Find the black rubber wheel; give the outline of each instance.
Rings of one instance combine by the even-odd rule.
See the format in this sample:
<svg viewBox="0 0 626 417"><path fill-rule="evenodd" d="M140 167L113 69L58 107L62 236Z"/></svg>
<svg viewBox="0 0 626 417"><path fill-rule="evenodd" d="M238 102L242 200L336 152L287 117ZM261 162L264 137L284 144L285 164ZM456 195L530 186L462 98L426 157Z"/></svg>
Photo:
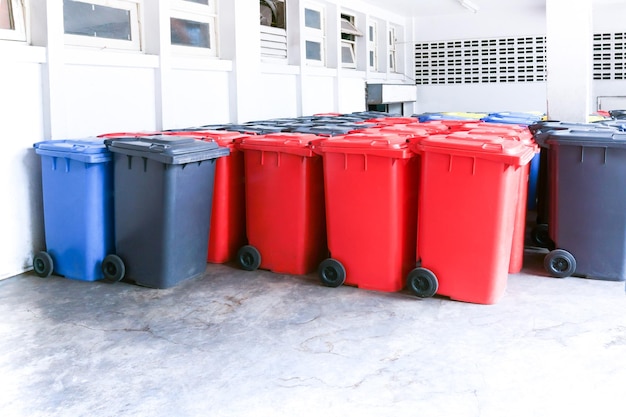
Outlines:
<svg viewBox="0 0 626 417"><path fill-rule="evenodd" d="M407 283L410 290L417 296L421 298L425 298L432 297L438 291L438 281L434 273L425 268L419 267L412 270L407 277Z"/></svg>
<svg viewBox="0 0 626 417"><path fill-rule="evenodd" d="M35 273L40 277L45 278L49 277L52 273L53 269L53 262L52 258L48 253L44 251L40 251L34 256L33 261L33 268Z"/></svg>
<svg viewBox="0 0 626 417"><path fill-rule="evenodd" d="M125 275L125 266L123 260L117 255L112 254L106 256L102 262L101 268L104 276L104 279L110 282L117 282L123 279Z"/></svg>
<svg viewBox="0 0 626 417"><path fill-rule="evenodd" d="M261 254L254 246L246 245L239 249L237 256L238 263L244 270L253 271L259 268L261 264Z"/></svg>
<svg viewBox="0 0 626 417"><path fill-rule="evenodd" d="M576 269L576 261L573 255L567 251L562 249L556 249L548 253L544 259L544 267L548 273L555 277L560 278L568 277L574 273Z"/></svg>
<svg viewBox="0 0 626 417"><path fill-rule="evenodd" d="M530 235L531 241L539 247L547 248L552 250L554 247L554 243L549 235L549 230L547 224L538 224L531 229Z"/></svg>
<svg viewBox="0 0 626 417"><path fill-rule="evenodd" d="M341 286L345 281L346 275L346 271L344 266L340 262L332 258L328 258L321 262L318 268L318 274L321 281L325 286L331 287L335 288Z"/></svg>

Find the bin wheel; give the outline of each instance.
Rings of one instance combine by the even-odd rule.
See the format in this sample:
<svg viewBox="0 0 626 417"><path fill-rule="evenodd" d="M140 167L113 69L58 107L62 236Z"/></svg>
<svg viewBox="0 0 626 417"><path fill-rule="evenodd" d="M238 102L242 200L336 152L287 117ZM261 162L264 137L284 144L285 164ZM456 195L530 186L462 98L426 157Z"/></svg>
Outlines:
<svg viewBox="0 0 626 417"><path fill-rule="evenodd" d="M48 253L44 251L40 251L34 256L33 261L33 267L34 271L39 277L46 278L50 276L53 270L53 262L52 258Z"/></svg>
<svg viewBox="0 0 626 417"><path fill-rule="evenodd" d="M419 267L412 270L408 275L407 282L410 290L417 296L421 298L426 298L431 297L438 291L438 281L434 273L425 268Z"/></svg>
<svg viewBox="0 0 626 417"><path fill-rule="evenodd" d="M340 262L332 258L328 258L320 263L318 270L318 274L321 281L325 286L331 287L335 288L341 286L345 282L346 276L346 271L344 266Z"/></svg>
<svg viewBox="0 0 626 417"><path fill-rule="evenodd" d="M102 262L101 268L104 276L104 279L111 282L118 282L124 278L125 274L125 266L123 260L117 255L112 254L106 256Z"/></svg>
<svg viewBox="0 0 626 417"><path fill-rule="evenodd" d="M237 259L240 265L244 270L253 271L259 268L261 264L261 254L254 246L246 245L239 249L237 256Z"/></svg>
<svg viewBox="0 0 626 417"><path fill-rule="evenodd" d="M530 233L531 241L538 246L545 248L554 249L554 243L549 235L549 230L547 224L538 224L532 228Z"/></svg>
<svg viewBox="0 0 626 417"><path fill-rule="evenodd" d="M576 261L573 255L567 251L562 249L556 249L548 253L544 259L544 267L548 273L555 277L560 278L568 277L574 273L576 269Z"/></svg>

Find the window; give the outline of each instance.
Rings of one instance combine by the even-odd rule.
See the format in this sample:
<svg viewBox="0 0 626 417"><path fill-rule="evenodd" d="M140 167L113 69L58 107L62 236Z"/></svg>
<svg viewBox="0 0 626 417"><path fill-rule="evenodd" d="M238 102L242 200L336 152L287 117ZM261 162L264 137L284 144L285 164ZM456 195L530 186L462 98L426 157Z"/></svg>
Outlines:
<svg viewBox="0 0 626 417"><path fill-rule="evenodd" d="M396 40L397 42L396 34L396 30L394 27L390 27L388 33L388 65L389 71L393 72L397 72L396 63Z"/></svg>
<svg viewBox="0 0 626 417"><path fill-rule="evenodd" d="M263 60L287 62L287 39L285 9L286 4L284 0L260 0L260 26L261 48L261 56Z"/></svg>
<svg viewBox="0 0 626 417"><path fill-rule="evenodd" d="M277 28L286 29L285 8L285 0L260 0L260 24L264 26L269 26Z"/></svg>
<svg viewBox="0 0 626 417"><path fill-rule="evenodd" d="M0 39L24 41L26 40L25 32L24 17L22 3L20 0L0 0Z"/></svg>
<svg viewBox="0 0 626 417"><path fill-rule="evenodd" d="M368 53L368 65L371 70L375 71L378 69L378 65L377 61L378 59L377 42L376 43L377 35L377 28L376 23L373 23L368 26L368 35L367 39Z"/></svg>
<svg viewBox="0 0 626 417"><path fill-rule="evenodd" d="M304 8L304 23L305 27L304 31L305 45L305 57L307 63L315 65L324 65L325 61L325 30L323 9L320 9L309 7Z"/></svg>
<svg viewBox="0 0 626 417"><path fill-rule="evenodd" d="M139 31L138 8L138 1L108 0L94 0L90 1L64 0L63 5L65 39L67 44L98 47L103 48L140 50L141 46Z"/></svg>
<svg viewBox="0 0 626 417"><path fill-rule="evenodd" d="M356 28L354 15L341 14L341 61L343 67L352 68L356 68L356 36L362 36L362 33Z"/></svg>
<svg viewBox="0 0 626 417"><path fill-rule="evenodd" d="M216 21L216 15L215 0L172 0L172 7L170 17L170 37L173 50L175 53L188 54L199 54L211 56L217 56Z"/></svg>

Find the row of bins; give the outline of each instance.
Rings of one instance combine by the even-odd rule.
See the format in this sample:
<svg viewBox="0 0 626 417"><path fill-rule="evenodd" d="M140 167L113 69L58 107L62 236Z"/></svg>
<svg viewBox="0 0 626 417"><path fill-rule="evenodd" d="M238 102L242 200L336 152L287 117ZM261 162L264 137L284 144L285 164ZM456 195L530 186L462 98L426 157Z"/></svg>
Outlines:
<svg viewBox="0 0 626 417"><path fill-rule="evenodd" d="M497 302L505 290L507 274L521 271L529 164L538 151L529 129L523 126L456 120L419 123L413 118L388 117L369 120L377 126L337 136L281 132L259 135L204 130L164 132L156 137L145 133L108 135L105 145L96 141L88 146L67 141L35 144L44 168L44 192L52 190L53 197L44 197L45 206L52 201L68 204L86 190L73 190L63 197L64 185L46 186L59 163L69 167L75 158L86 166L99 165L93 155L102 158L98 181L115 192L102 191L103 202L89 198L89 207L77 208L76 217L114 203L115 221L102 214L102 229L114 221L114 232L86 263L88 271L70 272L63 263L75 263L71 250L84 250L88 237L64 249L53 237L68 232L64 221L47 218L56 213L69 213L66 208L44 208L47 246L52 249L35 257L35 270L49 273L54 260L54 272L79 279L120 279L120 272L140 284L163 289L204 271L204 261L223 263L235 258L244 269L260 268L288 274L305 274L317 269L322 282L330 287L345 284L381 291L398 291L406 285L420 298L438 294L463 301L487 304ZM560 258L546 262L549 273L565 262ZM212 166L197 177L191 174L195 166ZM99 229L92 222L81 235ZM114 169L114 181L104 178ZM82 171L65 167L65 172Z"/></svg>
<svg viewBox="0 0 626 417"><path fill-rule="evenodd" d="M496 302L503 294L510 267L522 269L524 216L517 220L519 206L525 209L524 186L528 176L525 168L537 151L532 140L507 130L508 137L495 127L472 133L434 134L441 126L424 124L400 135L385 128L322 139L315 136L285 133L243 138L239 146L245 157L247 230L248 244L238 252L238 261L246 269L261 268L283 273L300 274L311 272L317 264L321 282L332 287L344 284L380 291L398 291L406 285L419 297L428 297L437 293L457 300L488 304ZM522 231L522 240L513 245L515 228Z"/></svg>
<svg viewBox="0 0 626 417"><path fill-rule="evenodd" d="M103 279L117 281L125 277L141 285L157 288L167 288L205 271L216 159L228 155L229 150L212 142L201 141L191 137L151 136L73 141L46 141L35 144L36 153L41 156L46 250L34 256L33 266L36 273L44 277L54 273L70 278L88 281Z"/></svg>

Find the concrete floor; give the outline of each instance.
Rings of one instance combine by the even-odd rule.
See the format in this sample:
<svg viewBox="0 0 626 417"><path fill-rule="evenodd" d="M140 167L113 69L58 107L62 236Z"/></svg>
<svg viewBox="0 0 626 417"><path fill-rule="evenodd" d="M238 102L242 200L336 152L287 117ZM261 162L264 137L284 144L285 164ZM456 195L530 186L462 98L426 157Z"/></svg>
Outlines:
<svg viewBox="0 0 626 417"><path fill-rule="evenodd" d="M229 265L207 265L206 274L167 290L154 290L127 284L86 283L53 276L45 280L28 273L0 283L0 416L91 416L212 416L444 416L442 417L624 416L626 405L626 298L623 283L574 278L558 279L544 276L541 251L526 251L524 272L510 276L506 295L498 304L489 306L464 303L443 298L417 299L407 293L378 293L344 286L334 289L320 286L315 275L292 277L263 271L246 272Z"/></svg>

